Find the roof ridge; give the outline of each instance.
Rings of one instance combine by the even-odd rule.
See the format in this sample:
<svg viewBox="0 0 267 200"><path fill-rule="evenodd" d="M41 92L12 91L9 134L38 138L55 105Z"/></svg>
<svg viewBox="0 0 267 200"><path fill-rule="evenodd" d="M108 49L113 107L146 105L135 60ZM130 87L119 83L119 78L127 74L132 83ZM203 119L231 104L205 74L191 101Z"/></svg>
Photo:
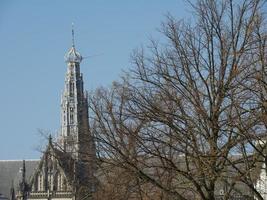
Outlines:
<svg viewBox="0 0 267 200"><path fill-rule="evenodd" d="M25 160L26 161L40 161L40 159L18 159L16 160L0 160L0 162L10 162L21 161Z"/></svg>

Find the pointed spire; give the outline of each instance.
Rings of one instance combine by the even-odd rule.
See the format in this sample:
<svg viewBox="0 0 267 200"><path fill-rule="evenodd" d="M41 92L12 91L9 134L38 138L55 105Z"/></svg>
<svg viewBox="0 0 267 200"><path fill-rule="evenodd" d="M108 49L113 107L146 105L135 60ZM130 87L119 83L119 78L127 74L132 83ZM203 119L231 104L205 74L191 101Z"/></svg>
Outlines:
<svg viewBox="0 0 267 200"><path fill-rule="evenodd" d="M81 55L76 51L75 46L74 30L74 23L72 23L72 46L70 50L69 50L65 56L65 61L68 63L72 62L76 63L80 63L82 60L83 59Z"/></svg>
<svg viewBox="0 0 267 200"><path fill-rule="evenodd" d="M52 137L50 133L49 136L49 144L52 145Z"/></svg>
<svg viewBox="0 0 267 200"><path fill-rule="evenodd" d="M74 35L74 23L72 23L72 47L75 48Z"/></svg>
<svg viewBox="0 0 267 200"><path fill-rule="evenodd" d="M25 181L26 169L25 160L23 160L22 173L22 179L24 183Z"/></svg>
<svg viewBox="0 0 267 200"><path fill-rule="evenodd" d="M21 199L23 200L25 199L26 189L27 191L26 175L26 171L25 160L23 160L23 162L22 167L21 167L19 172L18 189L18 195L22 197Z"/></svg>

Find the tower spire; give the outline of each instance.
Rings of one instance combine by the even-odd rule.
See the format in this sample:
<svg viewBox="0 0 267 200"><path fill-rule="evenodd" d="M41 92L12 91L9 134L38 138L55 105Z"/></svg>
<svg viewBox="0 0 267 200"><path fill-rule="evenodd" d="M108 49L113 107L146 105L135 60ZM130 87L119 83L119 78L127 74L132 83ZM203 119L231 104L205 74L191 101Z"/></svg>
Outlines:
<svg viewBox="0 0 267 200"><path fill-rule="evenodd" d="M75 47L74 38L74 23L72 23L72 47Z"/></svg>
<svg viewBox="0 0 267 200"><path fill-rule="evenodd" d="M72 46L65 56L65 61L68 63L80 63L82 60L82 56L76 51L75 46L74 30L74 25L72 22Z"/></svg>

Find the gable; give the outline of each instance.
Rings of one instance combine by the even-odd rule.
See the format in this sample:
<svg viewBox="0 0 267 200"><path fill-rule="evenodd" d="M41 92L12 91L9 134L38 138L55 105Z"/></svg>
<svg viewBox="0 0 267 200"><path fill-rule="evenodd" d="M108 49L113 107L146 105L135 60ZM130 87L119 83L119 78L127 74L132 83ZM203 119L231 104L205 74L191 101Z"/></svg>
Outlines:
<svg viewBox="0 0 267 200"><path fill-rule="evenodd" d="M30 181L31 192L44 191L60 191L64 190L64 191L68 190L68 191L72 190L71 185L73 178L73 171L74 163L70 156L60 150L53 147L52 143L50 143L45 151L41 160Z"/></svg>

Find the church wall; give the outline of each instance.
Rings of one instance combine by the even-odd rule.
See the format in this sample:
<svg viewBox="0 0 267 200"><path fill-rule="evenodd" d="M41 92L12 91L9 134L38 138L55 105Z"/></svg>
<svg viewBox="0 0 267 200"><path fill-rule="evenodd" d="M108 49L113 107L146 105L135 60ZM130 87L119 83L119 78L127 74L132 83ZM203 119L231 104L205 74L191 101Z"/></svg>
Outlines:
<svg viewBox="0 0 267 200"><path fill-rule="evenodd" d="M28 198L28 200L49 200L47 199L52 200L73 200L73 198L54 198L48 197L50 198L34 198L36 199L32 198Z"/></svg>

